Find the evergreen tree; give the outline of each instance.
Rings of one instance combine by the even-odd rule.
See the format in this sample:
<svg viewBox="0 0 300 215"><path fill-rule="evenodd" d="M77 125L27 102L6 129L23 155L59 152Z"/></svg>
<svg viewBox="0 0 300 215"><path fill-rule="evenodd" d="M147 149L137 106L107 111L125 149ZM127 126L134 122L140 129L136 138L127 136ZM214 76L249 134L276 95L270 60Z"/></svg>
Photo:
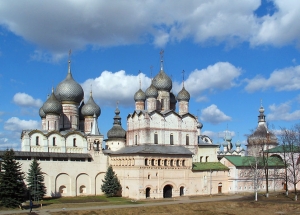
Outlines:
<svg viewBox="0 0 300 215"><path fill-rule="evenodd" d="M105 175L105 177L103 181L102 179L103 184L101 186L101 190L109 197L116 196L119 191L120 191L122 187L117 177L117 176L113 170L112 166L109 166Z"/></svg>
<svg viewBox="0 0 300 215"><path fill-rule="evenodd" d="M21 170L21 164L15 160L14 156L14 152L11 148L10 150L6 150L2 158L2 166L0 176L0 200L2 205L6 207L12 208L20 206L23 201L25 200L26 189L23 179L24 181L24 174Z"/></svg>
<svg viewBox="0 0 300 215"><path fill-rule="evenodd" d="M36 159L34 159L30 165L30 167L29 171L27 175L27 183L28 189L32 198L36 201L41 200L46 193L46 188L44 182L44 174L41 170L40 164L38 163Z"/></svg>

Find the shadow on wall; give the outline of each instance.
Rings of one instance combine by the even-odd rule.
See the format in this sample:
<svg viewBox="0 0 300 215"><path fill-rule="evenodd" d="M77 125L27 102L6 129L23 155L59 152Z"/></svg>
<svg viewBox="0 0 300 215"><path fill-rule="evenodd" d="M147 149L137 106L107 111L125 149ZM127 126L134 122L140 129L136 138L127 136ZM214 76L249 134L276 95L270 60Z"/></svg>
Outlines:
<svg viewBox="0 0 300 215"><path fill-rule="evenodd" d="M55 198L60 197L62 196L60 192L51 192L51 197L57 197Z"/></svg>

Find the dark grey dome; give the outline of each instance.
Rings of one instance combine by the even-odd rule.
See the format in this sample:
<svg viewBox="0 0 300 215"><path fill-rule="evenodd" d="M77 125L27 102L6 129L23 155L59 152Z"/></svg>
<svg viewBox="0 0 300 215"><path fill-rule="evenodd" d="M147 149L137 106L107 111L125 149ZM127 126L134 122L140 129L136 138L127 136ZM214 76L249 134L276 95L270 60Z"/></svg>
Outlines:
<svg viewBox="0 0 300 215"><path fill-rule="evenodd" d="M83 106L81 110L82 115L86 117L87 116L93 116L95 114L97 118L99 117L101 113L101 109L100 108L95 102L92 96L92 92L90 95L90 97L86 104L84 105Z"/></svg>
<svg viewBox="0 0 300 215"><path fill-rule="evenodd" d="M240 147L241 145L240 141L238 140L236 143L236 147Z"/></svg>
<svg viewBox="0 0 300 215"><path fill-rule="evenodd" d="M153 80L153 84L154 86L157 90L161 90L170 92L170 91L172 88L172 81L168 76L162 69L155 77Z"/></svg>
<svg viewBox="0 0 300 215"><path fill-rule="evenodd" d="M247 141L249 145L257 145L261 144L272 145L278 145L278 141L277 138L274 133L270 132L265 125L259 125L255 131L248 137Z"/></svg>
<svg viewBox="0 0 300 215"><path fill-rule="evenodd" d="M45 118L46 116L46 115L43 109L43 105L39 110L39 114L41 118Z"/></svg>
<svg viewBox="0 0 300 215"><path fill-rule="evenodd" d="M112 128L107 132L107 136L109 139L116 138L124 138L125 140L126 136L126 131L119 125L114 125L116 126L112 126L114 127Z"/></svg>
<svg viewBox="0 0 300 215"><path fill-rule="evenodd" d="M56 88L55 93L55 95L60 101L65 102L74 102L78 104L81 102L84 96L84 93L82 87L73 79L69 66L69 71L66 78L61 82L60 82Z"/></svg>
<svg viewBox="0 0 300 215"><path fill-rule="evenodd" d="M119 116L120 112L118 108L116 108L115 113L116 114L114 118L114 121L113 126L107 133L107 135L108 139L119 138L125 139L126 137L126 131L122 128L121 123L121 117Z"/></svg>
<svg viewBox="0 0 300 215"><path fill-rule="evenodd" d="M146 98L157 98L158 94L158 92L156 88L154 87L152 83L151 84L148 88L147 88L145 92Z"/></svg>
<svg viewBox="0 0 300 215"><path fill-rule="evenodd" d="M170 103L176 104L177 102L175 95L171 92L170 95Z"/></svg>
<svg viewBox="0 0 300 215"><path fill-rule="evenodd" d="M146 100L146 96L144 92L140 89L135 93L134 98L134 100L137 101L145 101Z"/></svg>
<svg viewBox="0 0 300 215"><path fill-rule="evenodd" d="M190 99L190 95L188 91L186 90L184 86L183 86L182 90L178 93L177 98L178 101L187 101L187 103Z"/></svg>
<svg viewBox="0 0 300 215"><path fill-rule="evenodd" d="M61 104L56 97L53 92L52 93L45 103L43 104L42 108L44 112L46 115L49 114L59 114L57 115L61 114L62 110L62 106Z"/></svg>

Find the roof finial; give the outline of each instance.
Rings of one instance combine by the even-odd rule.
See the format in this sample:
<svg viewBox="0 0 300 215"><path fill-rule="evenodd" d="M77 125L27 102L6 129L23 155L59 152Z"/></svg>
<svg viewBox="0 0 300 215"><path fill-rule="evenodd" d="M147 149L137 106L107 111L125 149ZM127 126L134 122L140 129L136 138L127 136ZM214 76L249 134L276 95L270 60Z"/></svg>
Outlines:
<svg viewBox="0 0 300 215"><path fill-rule="evenodd" d="M164 52L163 48L160 52L161 66L161 70L163 70L163 59L164 55L163 57L164 53Z"/></svg>
<svg viewBox="0 0 300 215"><path fill-rule="evenodd" d="M184 86L184 75L185 71L183 69L182 73L183 79L183 88Z"/></svg>
<svg viewBox="0 0 300 215"><path fill-rule="evenodd" d="M71 54L72 52L70 48L69 52L69 56L68 65L68 73L71 73Z"/></svg>
<svg viewBox="0 0 300 215"><path fill-rule="evenodd" d="M141 77L140 76L141 72L140 69L138 73L139 79L139 84L141 90Z"/></svg>
<svg viewBox="0 0 300 215"><path fill-rule="evenodd" d="M260 99L261 101L261 107L263 107L262 103L262 99Z"/></svg>
<svg viewBox="0 0 300 215"><path fill-rule="evenodd" d="M119 101L117 101L116 104L116 108L118 108Z"/></svg>
<svg viewBox="0 0 300 215"><path fill-rule="evenodd" d="M90 93L90 97L92 97L92 83L90 87L91 87Z"/></svg>
<svg viewBox="0 0 300 215"><path fill-rule="evenodd" d="M152 72L153 66L151 64L150 69L150 77L152 81Z"/></svg>

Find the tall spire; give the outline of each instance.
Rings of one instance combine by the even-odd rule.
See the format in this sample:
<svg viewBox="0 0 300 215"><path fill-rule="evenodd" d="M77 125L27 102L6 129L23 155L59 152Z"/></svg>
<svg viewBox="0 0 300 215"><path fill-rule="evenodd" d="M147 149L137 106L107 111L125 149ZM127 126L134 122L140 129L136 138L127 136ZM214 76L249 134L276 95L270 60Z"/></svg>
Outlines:
<svg viewBox="0 0 300 215"><path fill-rule="evenodd" d="M68 66L68 73L71 73L71 54L72 52L70 48L69 53Z"/></svg>
<svg viewBox="0 0 300 215"><path fill-rule="evenodd" d="M262 98L261 101L261 105L259 109L259 113L258 120L259 126L261 124L265 124L266 120L265 122L264 108L262 105Z"/></svg>
<svg viewBox="0 0 300 215"><path fill-rule="evenodd" d="M160 53L160 57L161 61L160 59L161 63L161 70L163 70L163 59L164 55L163 57L164 53L164 50L161 50Z"/></svg>

